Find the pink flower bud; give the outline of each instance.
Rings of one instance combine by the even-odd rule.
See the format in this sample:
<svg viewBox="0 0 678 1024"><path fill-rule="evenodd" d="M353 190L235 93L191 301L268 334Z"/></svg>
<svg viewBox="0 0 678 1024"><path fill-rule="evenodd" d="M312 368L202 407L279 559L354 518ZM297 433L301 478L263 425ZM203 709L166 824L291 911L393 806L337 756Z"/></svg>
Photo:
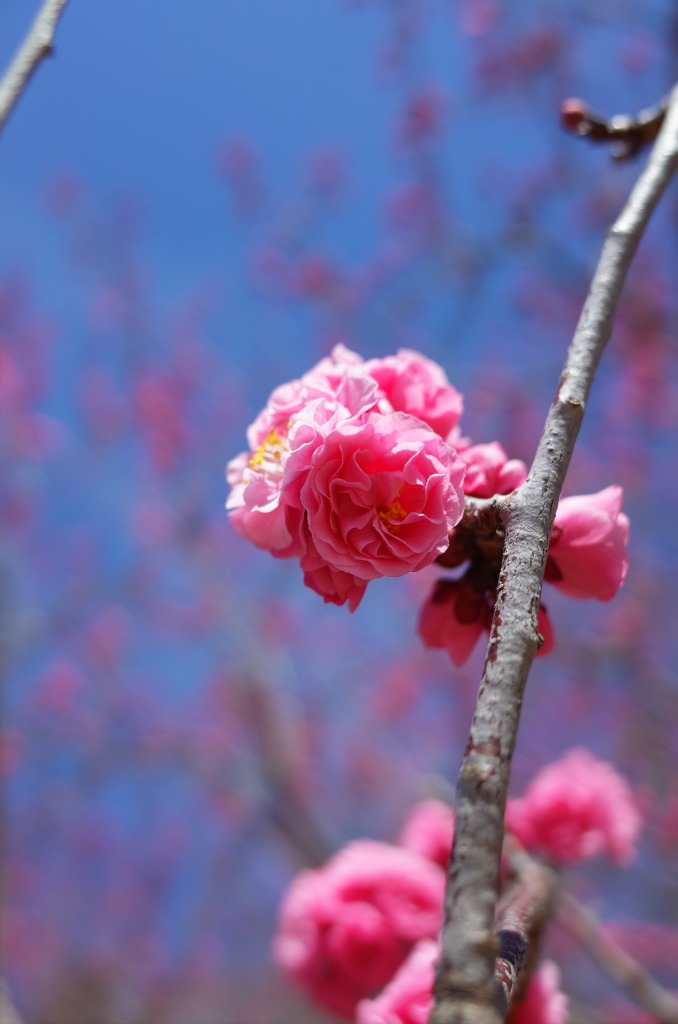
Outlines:
<svg viewBox="0 0 678 1024"><path fill-rule="evenodd" d="M565 498L559 503L550 543L544 579L571 597L579 599L596 598L601 601L609 601L616 595L624 580L628 566L627 546L630 526L628 518L622 511L623 489L618 486L611 486L595 494Z"/></svg>

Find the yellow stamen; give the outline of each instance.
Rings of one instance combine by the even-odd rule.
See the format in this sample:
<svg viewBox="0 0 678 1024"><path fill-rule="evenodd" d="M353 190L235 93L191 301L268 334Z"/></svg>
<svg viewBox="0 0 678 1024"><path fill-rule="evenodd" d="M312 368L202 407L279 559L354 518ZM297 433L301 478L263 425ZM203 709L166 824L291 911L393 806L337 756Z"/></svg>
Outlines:
<svg viewBox="0 0 678 1024"><path fill-rule="evenodd" d="M249 464L250 468L256 468L261 466L266 458L272 457L277 460L281 460L282 448L282 440L274 428L258 447L250 459Z"/></svg>
<svg viewBox="0 0 678 1024"><path fill-rule="evenodd" d="M386 508L377 509L377 513L379 518L390 532L394 534L398 532L400 528L399 523L406 517L407 513L398 499L402 491L402 488Z"/></svg>

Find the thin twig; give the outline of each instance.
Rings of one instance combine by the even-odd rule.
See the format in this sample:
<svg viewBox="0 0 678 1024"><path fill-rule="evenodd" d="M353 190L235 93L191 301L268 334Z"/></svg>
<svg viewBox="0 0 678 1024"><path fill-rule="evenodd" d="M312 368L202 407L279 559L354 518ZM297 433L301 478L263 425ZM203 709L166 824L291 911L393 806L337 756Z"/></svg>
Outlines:
<svg viewBox="0 0 678 1024"><path fill-rule="evenodd" d="M504 896L498 909L496 928L499 947L495 964L495 983L498 1001L503 1013L507 1010L513 996L522 991L525 978L529 977L545 926L549 918L560 883L554 869L529 858L520 861L520 868L516 880Z"/></svg>
<svg viewBox="0 0 678 1024"><path fill-rule="evenodd" d="M33 73L44 58L51 55L53 51L53 40L59 19L68 0L45 0L29 32L0 83L0 130L1 130L18 100L24 91Z"/></svg>
<svg viewBox="0 0 678 1024"><path fill-rule="evenodd" d="M611 332L613 315L629 265L651 214L678 164L678 85L672 91L664 124L644 169L622 213L609 232L563 370L527 482L509 497L503 507L506 540L488 649L474 717L458 780L455 837L448 875L440 959L436 975L433 1024L499 1024L504 1017L494 995L495 932L494 921L507 790L524 689L530 667L539 643L537 615L549 539L558 501L597 365Z"/></svg>
<svg viewBox="0 0 678 1024"><path fill-rule="evenodd" d="M0 1024L21 1024L21 1020L10 998L4 981L0 978Z"/></svg>
<svg viewBox="0 0 678 1024"><path fill-rule="evenodd" d="M609 975L633 997L636 1002L656 1018L659 1024L678 1024L678 999L660 986L633 957L628 954L608 933L592 911L583 905L570 894L562 891L558 901L559 916L563 923L577 938L592 956Z"/></svg>
<svg viewBox="0 0 678 1024"><path fill-rule="evenodd" d="M612 158L620 162L636 155L655 140L663 123L668 105L668 97L664 97L655 107L644 109L634 117L626 115L617 115L608 120L592 113L581 99L571 99L564 102L561 108L561 122L564 128L578 136L588 138L591 142L612 144Z"/></svg>

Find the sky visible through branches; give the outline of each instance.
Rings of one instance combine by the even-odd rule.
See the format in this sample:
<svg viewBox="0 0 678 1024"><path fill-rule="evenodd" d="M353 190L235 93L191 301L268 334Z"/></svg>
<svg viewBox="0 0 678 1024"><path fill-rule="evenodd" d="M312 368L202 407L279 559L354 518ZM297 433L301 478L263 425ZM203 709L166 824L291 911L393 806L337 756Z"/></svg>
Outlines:
<svg viewBox="0 0 678 1024"><path fill-rule="evenodd" d="M2 871L2 969L25 1020L165 1022L192 1013L231 1024L320 1020L271 967L270 948L281 894L300 867L358 837L394 841L412 803L425 796L451 797L482 666L481 644L462 668L419 644L415 621L436 575L433 570L373 583L356 614L323 603L302 585L297 568L242 543L226 520L224 469L272 388L301 374L339 342L371 359L410 346L437 360L466 399L462 428L476 442L499 439L509 455L530 462L602 240L639 170L561 132L558 110L565 97L579 96L605 117L654 104L677 78L672 4L572 5L356 0L166 3L70 2L57 36L55 57L40 68L4 133L0 315L2 458L2 765L7 836ZM673 528L678 417L677 197L674 183L638 253L565 486L570 495L622 484L631 528L628 581L612 604L567 602L551 588L546 596L557 647L535 665L528 686L511 787L520 794L543 765L578 745L612 762L629 780L645 815L639 860L627 870L595 863L572 872L572 886L666 985L678 946L676 637L671 607L678 546ZM546 940L572 1001L636 1022L618 990L555 927ZM5 67L33 14L9 5L0 50Z"/></svg>

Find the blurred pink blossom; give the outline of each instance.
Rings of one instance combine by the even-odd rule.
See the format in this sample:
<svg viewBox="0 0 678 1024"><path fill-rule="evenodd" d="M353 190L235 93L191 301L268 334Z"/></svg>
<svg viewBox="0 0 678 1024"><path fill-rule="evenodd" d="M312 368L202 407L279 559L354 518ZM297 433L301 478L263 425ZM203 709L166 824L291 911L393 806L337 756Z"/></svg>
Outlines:
<svg viewBox="0 0 678 1024"><path fill-rule="evenodd" d="M628 566L627 546L630 526L628 517L621 511L623 492L620 486L611 486L595 494L561 499L557 510L550 543L544 578L570 597L581 599L594 598L608 602L616 595L624 580Z"/></svg>
<svg viewBox="0 0 678 1024"><path fill-rule="evenodd" d="M435 83L418 88L410 97L402 114L398 130L398 140L405 146L415 146L427 141L440 133L443 127L446 101L446 91L440 86Z"/></svg>
<svg viewBox="0 0 678 1024"><path fill-rule="evenodd" d="M440 923L445 875L437 866L407 850L376 842L363 840L354 842L342 850L321 869L303 872L292 882L281 907L278 932L274 944L274 956L278 964L320 1003L340 1015L351 1018L360 1000L375 995L392 977L418 941L436 936Z"/></svg>
<svg viewBox="0 0 678 1024"><path fill-rule="evenodd" d="M362 1000L357 1007L356 1024L426 1024L431 1009L435 964L438 954L438 942L431 940L423 940L415 946L408 958L389 983L376 998ZM567 1024L567 998L559 988L560 973L553 961L543 962L531 977L523 1000L511 1005L507 1020L511 1024Z"/></svg>
<svg viewBox="0 0 678 1024"><path fill-rule="evenodd" d="M641 824L641 816L638 805L625 779L609 764L599 760L585 749L575 748L558 761L549 764L536 775L522 798L509 800L506 815L507 826L526 849L543 854L556 863L570 864L605 855L617 863L626 865L634 858Z"/></svg>
<svg viewBox="0 0 678 1024"><path fill-rule="evenodd" d="M560 989L560 970L552 960L544 960L531 977L523 999L511 1004L510 1011L507 1020L509 1024L568 1024L568 999Z"/></svg>
<svg viewBox="0 0 678 1024"><path fill-rule="evenodd" d="M435 962L438 954L438 942L427 938L416 945L405 962L388 984L376 998L363 1000L358 1005L356 1015L356 1024L426 1024L431 1009Z"/></svg>
<svg viewBox="0 0 678 1024"><path fill-rule="evenodd" d="M446 869L449 859L454 833L454 810L442 801L430 799L417 803L410 811L398 839L399 844Z"/></svg>

